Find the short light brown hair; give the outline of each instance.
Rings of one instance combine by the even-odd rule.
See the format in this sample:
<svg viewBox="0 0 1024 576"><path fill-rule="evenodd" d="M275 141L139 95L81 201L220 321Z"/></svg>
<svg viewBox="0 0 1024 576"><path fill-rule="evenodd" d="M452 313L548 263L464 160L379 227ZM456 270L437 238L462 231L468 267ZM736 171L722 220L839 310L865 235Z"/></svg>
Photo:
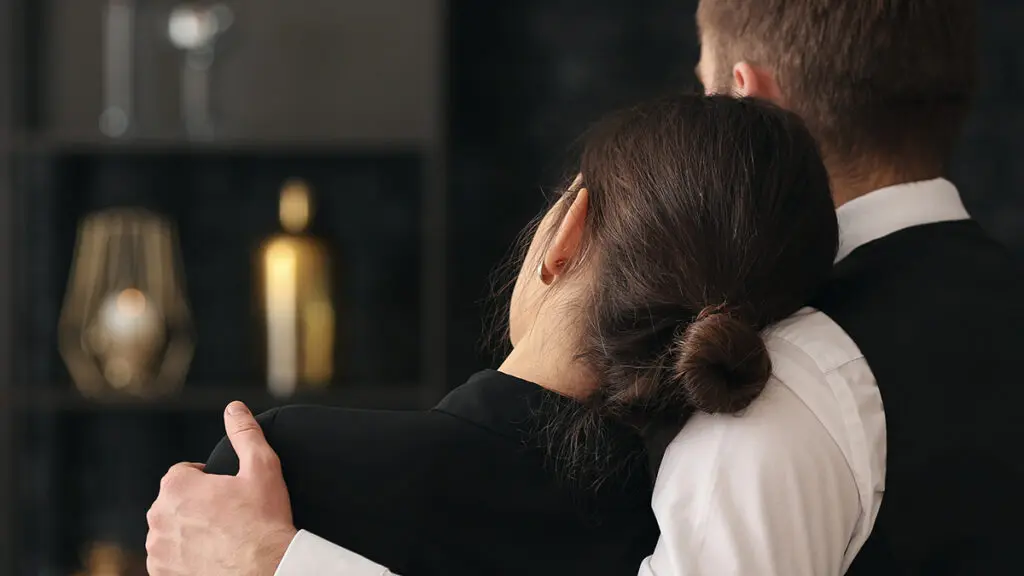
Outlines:
<svg viewBox="0 0 1024 576"><path fill-rule="evenodd" d="M951 154L970 105L976 74L975 2L971 0L700 0L697 23L712 46L720 88L730 84L733 63L743 61L772 71L789 108L801 116L818 140L831 164L850 165L882 161L904 171L942 169Z"/></svg>

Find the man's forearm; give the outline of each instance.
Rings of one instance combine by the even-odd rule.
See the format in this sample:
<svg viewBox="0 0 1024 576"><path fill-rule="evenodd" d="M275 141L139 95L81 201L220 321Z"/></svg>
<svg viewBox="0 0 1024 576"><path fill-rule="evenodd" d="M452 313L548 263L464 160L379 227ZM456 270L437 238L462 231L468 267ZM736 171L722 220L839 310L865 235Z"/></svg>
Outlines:
<svg viewBox="0 0 1024 576"><path fill-rule="evenodd" d="M321 576L395 576L386 568L348 550L306 531L299 531L292 541L276 571L275 576L307 576L314 574Z"/></svg>

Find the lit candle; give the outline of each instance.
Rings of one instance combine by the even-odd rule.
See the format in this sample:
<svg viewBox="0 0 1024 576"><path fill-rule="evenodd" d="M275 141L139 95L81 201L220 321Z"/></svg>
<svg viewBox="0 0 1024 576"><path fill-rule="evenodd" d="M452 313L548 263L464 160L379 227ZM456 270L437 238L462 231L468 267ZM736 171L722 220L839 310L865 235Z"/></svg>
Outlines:
<svg viewBox="0 0 1024 576"><path fill-rule="evenodd" d="M109 298L105 301L100 313L103 324L114 342L122 344L135 340L142 334L150 331L153 324L156 319L153 308L149 306L145 294L134 288L128 288Z"/></svg>
<svg viewBox="0 0 1024 576"><path fill-rule="evenodd" d="M103 358L103 373L109 384L116 388L124 388L140 377L150 352L159 342L159 329L161 325L161 316L154 306L149 303L145 294L136 288L128 288L108 297L100 307L97 326L92 332L92 346Z"/></svg>

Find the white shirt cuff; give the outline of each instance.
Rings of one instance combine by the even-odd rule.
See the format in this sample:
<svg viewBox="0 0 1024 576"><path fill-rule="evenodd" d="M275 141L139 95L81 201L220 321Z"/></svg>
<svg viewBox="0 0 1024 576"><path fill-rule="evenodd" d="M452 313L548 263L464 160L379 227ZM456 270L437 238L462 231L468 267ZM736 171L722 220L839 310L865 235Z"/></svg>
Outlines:
<svg viewBox="0 0 1024 576"><path fill-rule="evenodd" d="M276 571L274 576L309 576L313 574L320 576L394 576L388 569L367 559L304 530L300 530L293 539Z"/></svg>

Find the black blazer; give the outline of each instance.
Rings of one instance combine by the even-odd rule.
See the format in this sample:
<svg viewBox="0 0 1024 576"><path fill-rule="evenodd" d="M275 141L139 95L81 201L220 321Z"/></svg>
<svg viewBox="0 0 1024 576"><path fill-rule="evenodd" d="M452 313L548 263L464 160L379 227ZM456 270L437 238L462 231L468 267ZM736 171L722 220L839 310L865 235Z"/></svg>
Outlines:
<svg viewBox="0 0 1024 576"><path fill-rule="evenodd" d="M296 525L382 564L402 576L440 575L636 575L642 560L652 552L659 534L650 506L652 481L644 458L633 458L629 469L607 481L597 493L571 488L554 474L535 433L544 423L545 403L570 401L538 386L495 371L481 372L450 394L433 410L425 412L382 412L313 407L288 407L269 411L259 418L268 440L280 456L291 499ZM237 458L225 439L214 451L206 467L209 473L230 474L237 472ZM621 445L643 450L637 439L621 437Z"/></svg>

